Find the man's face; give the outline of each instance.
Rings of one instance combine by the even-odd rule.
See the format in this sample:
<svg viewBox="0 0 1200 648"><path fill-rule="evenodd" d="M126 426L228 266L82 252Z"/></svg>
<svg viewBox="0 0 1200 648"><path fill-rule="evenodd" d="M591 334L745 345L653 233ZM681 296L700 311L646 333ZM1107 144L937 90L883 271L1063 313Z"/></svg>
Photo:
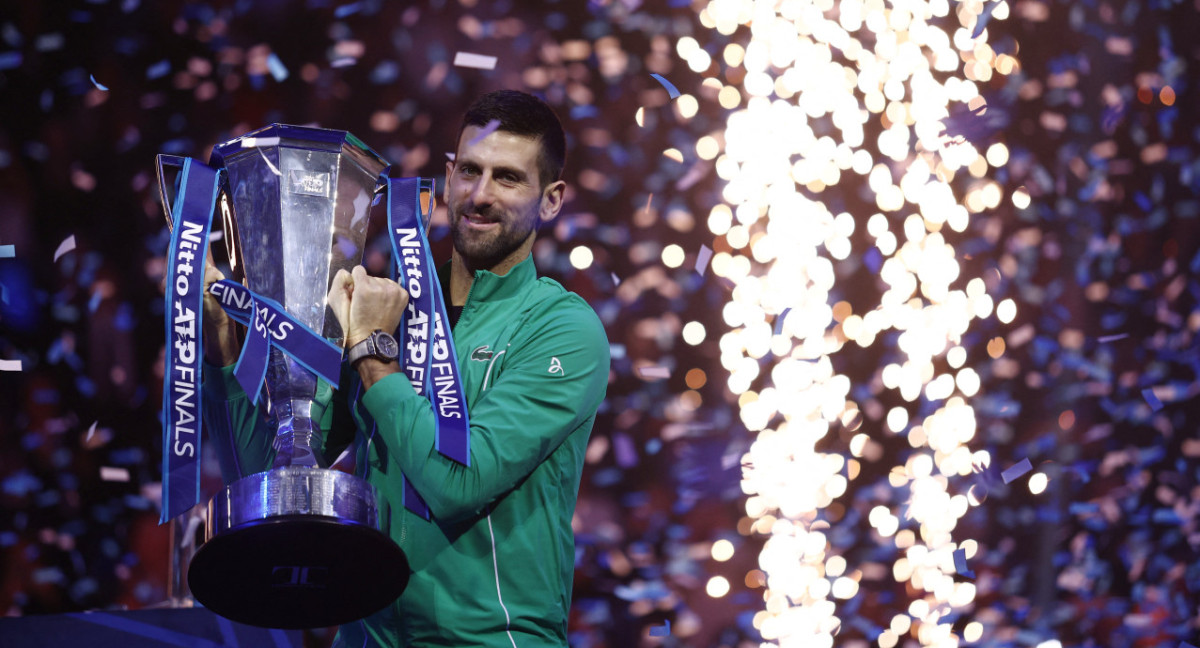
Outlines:
<svg viewBox="0 0 1200 648"><path fill-rule="evenodd" d="M536 139L496 130L479 139L481 127L467 126L461 135L455 161L448 162L444 198L448 208L454 248L470 270L498 268L503 273L528 253L539 219L549 220L557 213L562 194L561 182L552 183L543 190L540 186L537 164L540 142Z"/></svg>

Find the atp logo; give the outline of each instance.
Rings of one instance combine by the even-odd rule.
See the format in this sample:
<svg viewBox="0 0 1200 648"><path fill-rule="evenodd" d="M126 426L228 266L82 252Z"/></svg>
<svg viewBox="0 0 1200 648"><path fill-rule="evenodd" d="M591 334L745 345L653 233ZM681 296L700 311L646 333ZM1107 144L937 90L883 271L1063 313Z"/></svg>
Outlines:
<svg viewBox="0 0 1200 648"><path fill-rule="evenodd" d="M552 357L551 363L547 373L554 375L566 375L560 361L557 357Z"/></svg>

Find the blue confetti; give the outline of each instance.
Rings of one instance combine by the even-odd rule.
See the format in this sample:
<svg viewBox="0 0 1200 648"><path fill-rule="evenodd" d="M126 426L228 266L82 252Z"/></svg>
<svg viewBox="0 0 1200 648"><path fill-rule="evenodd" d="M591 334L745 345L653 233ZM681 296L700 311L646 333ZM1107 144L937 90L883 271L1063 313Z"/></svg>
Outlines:
<svg viewBox="0 0 1200 648"><path fill-rule="evenodd" d="M93 73L89 77L93 85L98 89L105 92L109 91L109 88L97 81Z"/></svg>
<svg viewBox="0 0 1200 648"><path fill-rule="evenodd" d="M1029 459L1025 458L1020 462L1010 467L1002 472L1002 480L1006 485L1032 470L1032 465Z"/></svg>
<svg viewBox="0 0 1200 648"><path fill-rule="evenodd" d="M23 56L21 52L18 51L0 52L0 70L17 69L23 64Z"/></svg>
<svg viewBox="0 0 1200 648"><path fill-rule="evenodd" d="M497 119L492 119L480 129L478 133L468 142L469 147L477 144L499 128L501 122Z"/></svg>
<svg viewBox="0 0 1200 648"><path fill-rule="evenodd" d="M958 572L959 575L969 578L974 578L974 571L967 567L967 551L962 547L954 549L954 571Z"/></svg>
<svg viewBox="0 0 1200 648"><path fill-rule="evenodd" d="M668 92L671 99L674 99L680 96L680 91L669 81L662 76L656 73L651 73L651 76L657 80Z"/></svg>
<svg viewBox="0 0 1200 648"><path fill-rule="evenodd" d="M1153 412L1157 412L1163 409L1163 404L1152 388L1146 388L1141 391L1143 397Z"/></svg>
<svg viewBox="0 0 1200 648"><path fill-rule="evenodd" d="M986 3L983 10L979 16L975 28L972 33L971 38L973 39L979 37L982 33L990 20L995 9L1000 2L997 0Z"/></svg>
<svg viewBox="0 0 1200 648"><path fill-rule="evenodd" d="M0 258L13 258L15 255L15 247L11 244L6 245L0 245Z"/></svg>
<svg viewBox="0 0 1200 648"><path fill-rule="evenodd" d="M649 631L649 636L656 637L661 637L670 636L670 621L665 619L664 625L651 627Z"/></svg>
<svg viewBox="0 0 1200 648"><path fill-rule="evenodd" d="M289 73L286 67L276 54L273 51L268 58L268 68L273 78L278 82L282 82L288 78Z"/></svg>
<svg viewBox="0 0 1200 648"><path fill-rule="evenodd" d="M774 335L779 336L783 334L784 321L790 312L791 308L785 308L775 319L773 330Z"/></svg>
<svg viewBox="0 0 1200 648"><path fill-rule="evenodd" d="M362 8L362 2L356 2L350 4L338 6L335 10L334 13L335 18L341 19L358 13Z"/></svg>
<svg viewBox="0 0 1200 648"><path fill-rule="evenodd" d="M146 76L147 80L152 80L164 77L170 72L170 63L167 59L163 59L149 66L146 71Z"/></svg>

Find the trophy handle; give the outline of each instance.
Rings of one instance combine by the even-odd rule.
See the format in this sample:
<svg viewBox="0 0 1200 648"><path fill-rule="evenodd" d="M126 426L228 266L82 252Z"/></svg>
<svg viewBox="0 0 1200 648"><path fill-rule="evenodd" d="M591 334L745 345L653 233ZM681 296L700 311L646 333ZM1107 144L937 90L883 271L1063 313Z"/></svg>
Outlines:
<svg viewBox="0 0 1200 648"><path fill-rule="evenodd" d="M178 193L180 176L185 158L180 156L164 154L157 154L156 159L157 178L159 187L160 200L169 229L173 228L173 205Z"/></svg>

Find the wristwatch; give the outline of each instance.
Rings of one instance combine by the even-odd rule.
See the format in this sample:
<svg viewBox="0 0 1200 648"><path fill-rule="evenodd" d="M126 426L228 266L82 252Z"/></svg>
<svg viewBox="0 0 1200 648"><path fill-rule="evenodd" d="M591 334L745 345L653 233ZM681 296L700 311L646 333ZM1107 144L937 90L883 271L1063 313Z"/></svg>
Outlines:
<svg viewBox="0 0 1200 648"><path fill-rule="evenodd" d="M358 362L366 358L372 358L384 362L392 362L397 360L399 355L399 346L395 338L390 334L380 329L376 329L365 339L359 342L350 348L348 354L348 361L353 369Z"/></svg>

